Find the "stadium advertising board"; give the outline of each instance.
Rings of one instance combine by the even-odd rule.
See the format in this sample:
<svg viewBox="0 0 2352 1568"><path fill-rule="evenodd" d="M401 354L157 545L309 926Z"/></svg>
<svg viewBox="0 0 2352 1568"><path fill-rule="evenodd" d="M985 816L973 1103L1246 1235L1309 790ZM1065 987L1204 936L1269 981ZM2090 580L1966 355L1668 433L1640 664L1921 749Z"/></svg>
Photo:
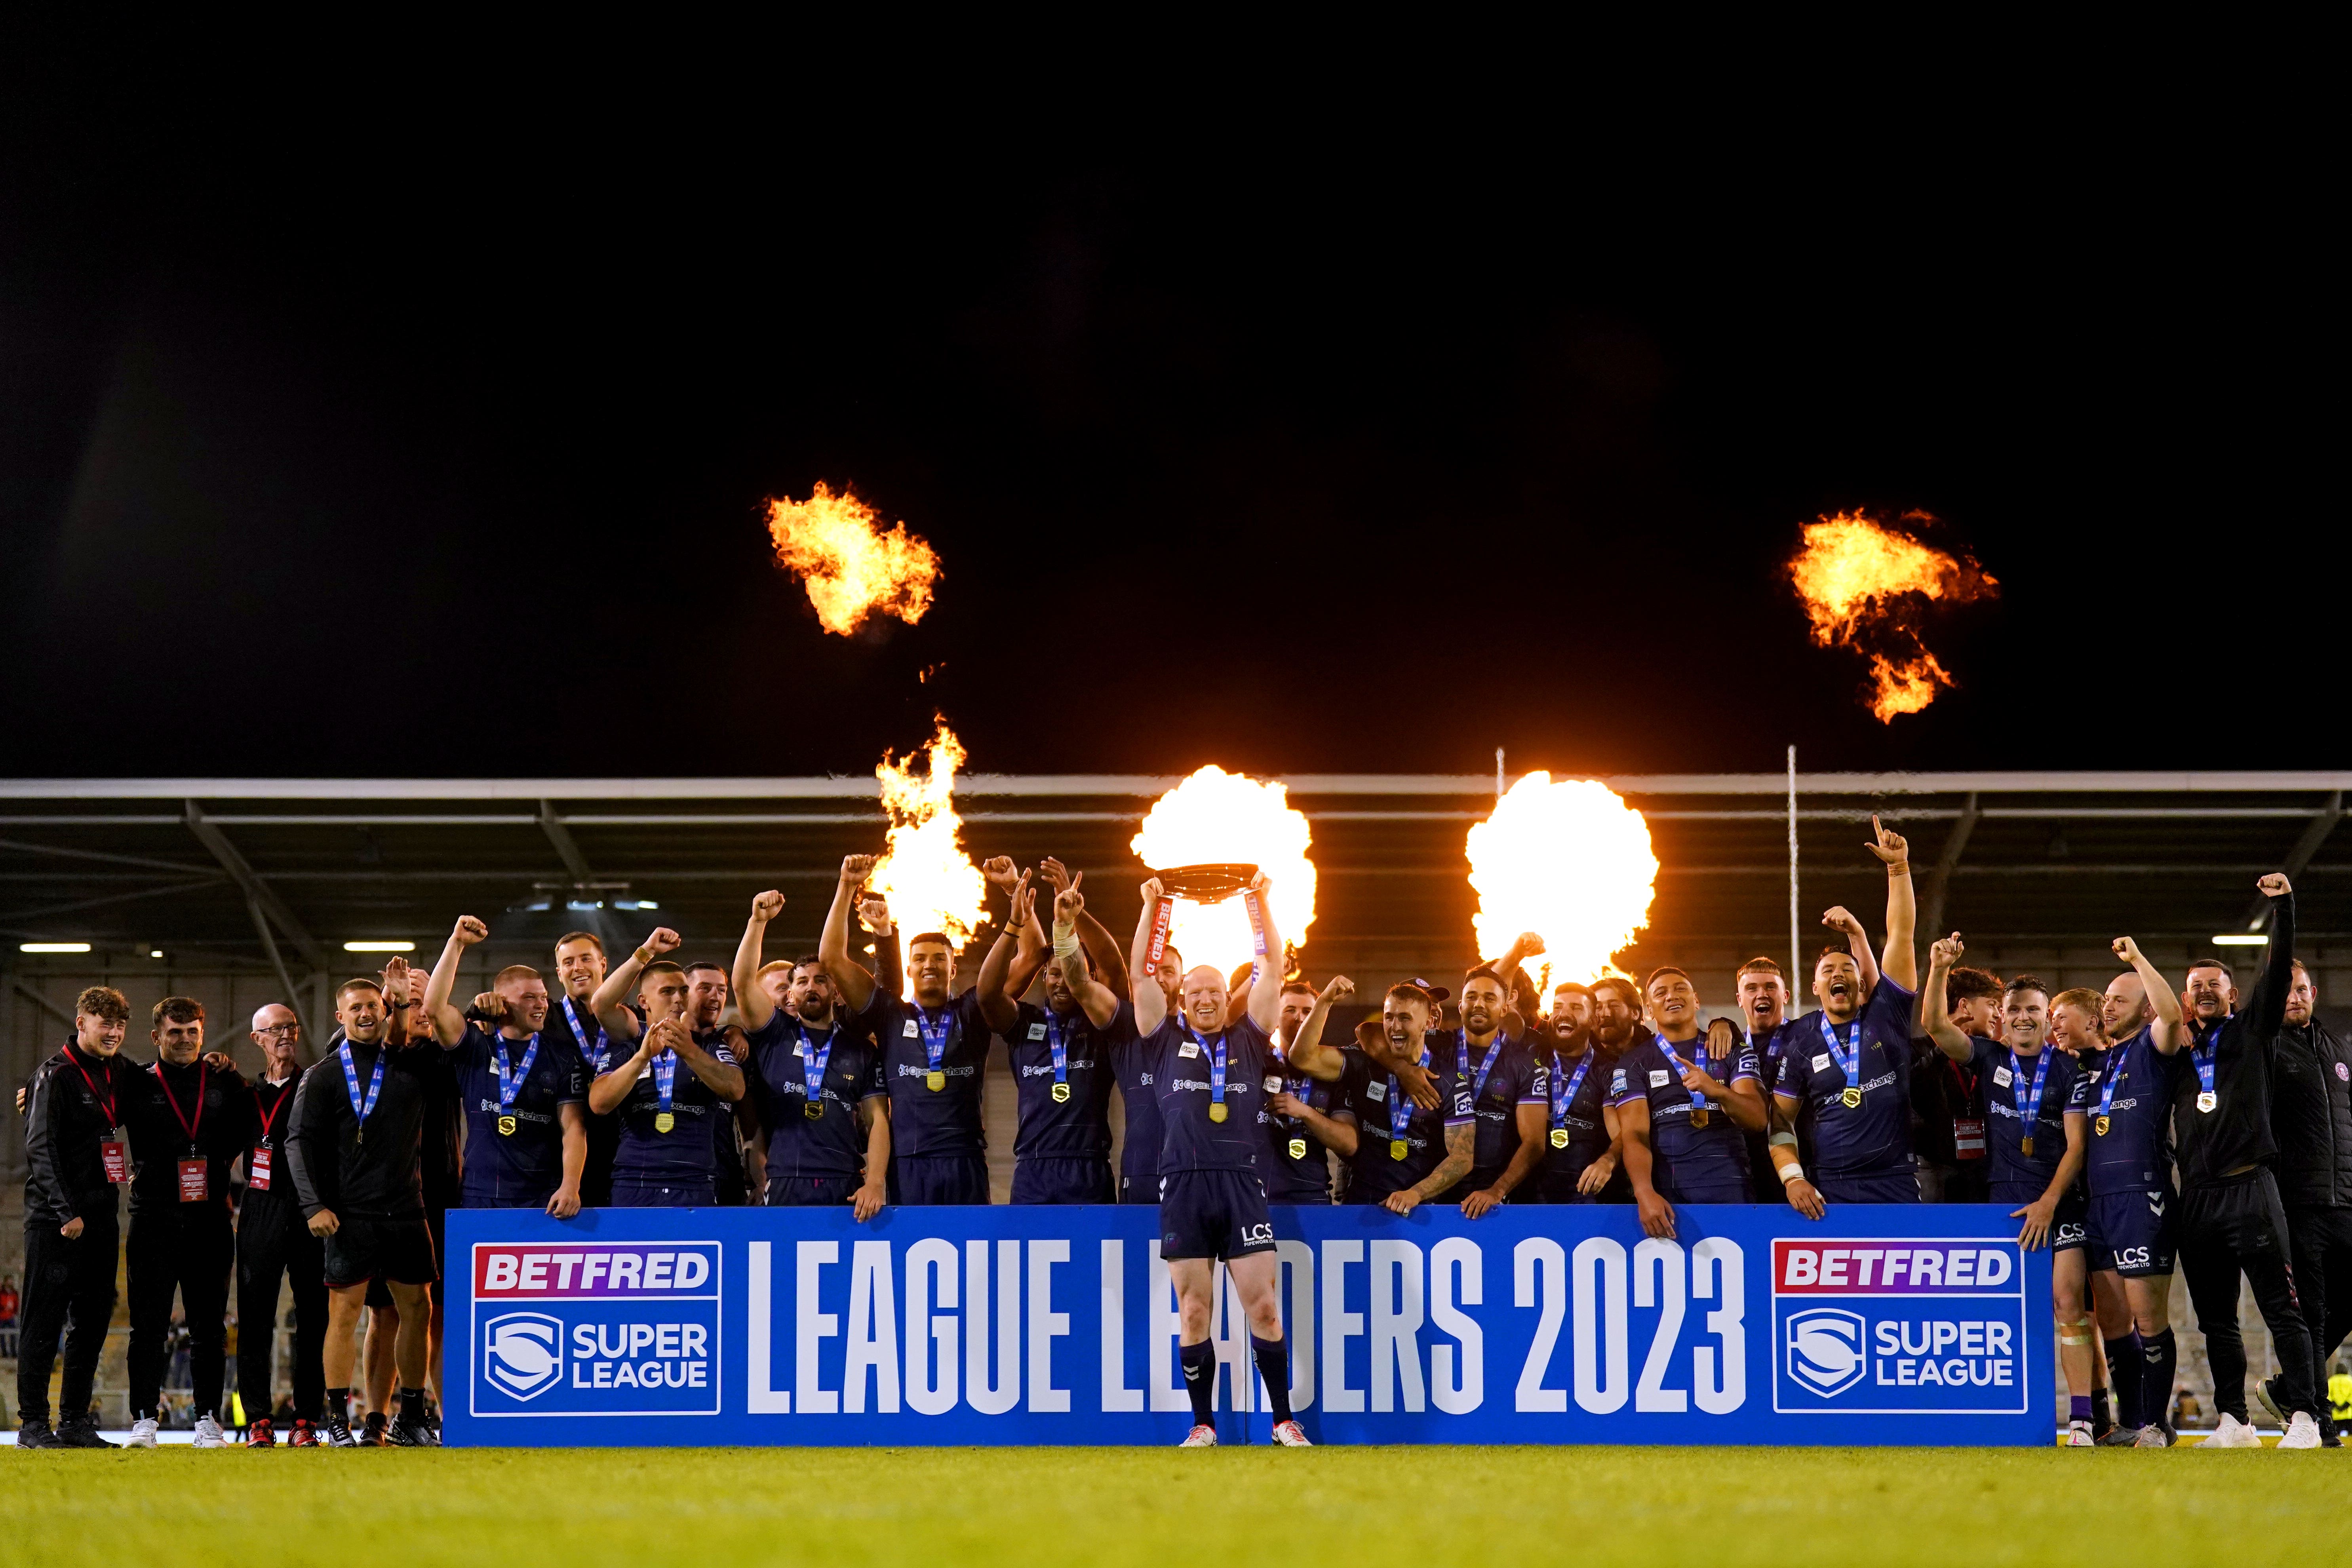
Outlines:
<svg viewBox="0 0 2352 1568"><path fill-rule="evenodd" d="M1433 1206L1402 1218L1376 1208L1275 1209L1296 1412L1317 1441L2047 1445L2053 1413L2049 1252L2020 1249L2013 1222L1992 1205L1840 1207L1818 1226L1779 1208L1684 1208L1675 1241L1644 1237L1632 1207L1506 1207L1475 1223ZM844 1209L599 1210L564 1223L525 1210L450 1212L446 1441L454 1446L1173 1444L1191 1425L1177 1355L1176 1305L1150 1207L890 1209L865 1226ZM1268 1424L1240 1306L1226 1285L1215 1317L1221 1437L1265 1441Z"/></svg>

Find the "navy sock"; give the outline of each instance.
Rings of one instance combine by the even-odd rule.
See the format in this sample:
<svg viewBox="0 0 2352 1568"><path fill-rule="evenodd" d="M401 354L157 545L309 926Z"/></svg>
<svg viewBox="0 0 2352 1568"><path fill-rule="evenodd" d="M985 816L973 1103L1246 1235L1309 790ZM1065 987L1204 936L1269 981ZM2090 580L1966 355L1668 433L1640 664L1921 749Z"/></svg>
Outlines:
<svg viewBox="0 0 2352 1568"><path fill-rule="evenodd" d="M2088 1395L2070 1396L2070 1421L2090 1422L2092 1416L2092 1398Z"/></svg>
<svg viewBox="0 0 2352 1568"><path fill-rule="evenodd" d="M2173 1331L2168 1328L2151 1338L2143 1336L2144 1373L2141 1399L2147 1423L2168 1426L2177 1363L2177 1343Z"/></svg>
<svg viewBox="0 0 2352 1568"><path fill-rule="evenodd" d="M2135 1431L2149 1423L2141 1409L2144 1356L2137 1331L2106 1342L2105 1354L2119 1424Z"/></svg>
<svg viewBox="0 0 2352 1568"><path fill-rule="evenodd" d="M1180 1345L1180 1362L1192 1404L1196 1426L1214 1426L1213 1401L1216 1369L1216 1358L1213 1342L1205 1340L1195 1344Z"/></svg>
<svg viewBox="0 0 2352 1568"><path fill-rule="evenodd" d="M1268 1394L1268 1408L1273 1423L1278 1425L1292 1418L1287 1389L1288 1376L1286 1342L1282 1340L1267 1341L1252 1334L1251 1342L1255 1362Z"/></svg>
<svg viewBox="0 0 2352 1568"><path fill-rule="evenodd" d="M399 1389L399 1406L402 1418L421 1421L424 1415L425 1396L423 1388L412 1388L404 1386Z"/></svg>

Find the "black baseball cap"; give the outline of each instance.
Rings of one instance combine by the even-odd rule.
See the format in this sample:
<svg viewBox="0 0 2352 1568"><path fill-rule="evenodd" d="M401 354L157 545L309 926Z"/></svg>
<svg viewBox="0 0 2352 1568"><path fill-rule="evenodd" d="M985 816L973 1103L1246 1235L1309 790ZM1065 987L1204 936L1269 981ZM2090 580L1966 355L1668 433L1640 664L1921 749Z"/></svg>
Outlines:
<svg viewBox="0 0 2352 1568"><path fill-rule="evenodd" d="M1452 992L1446 987L1435 984L1420 976L1415 976L1406 983L1428 995L1433 1004L1443 1003L1452 995Z"/></svg>

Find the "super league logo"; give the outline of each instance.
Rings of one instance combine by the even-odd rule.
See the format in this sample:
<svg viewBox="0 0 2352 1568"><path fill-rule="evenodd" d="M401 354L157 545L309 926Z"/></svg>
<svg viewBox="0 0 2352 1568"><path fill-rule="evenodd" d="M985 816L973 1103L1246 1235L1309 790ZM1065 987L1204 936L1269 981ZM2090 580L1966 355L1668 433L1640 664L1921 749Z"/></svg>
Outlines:
<svg viewBox="0 0 2352 1568"><path fill-rule="evenodd" d="M561 1320L538 1312L520 1311L496 1317L484 1324L484 1375L491 1384L515 1400L529 1400L556 1385L562 1377L563 1325Z"/></svg>
<svg viewBox="0 0 2352 1568"><path fill-rule="evenodd" d="M1823 1398L1832 1397L1862 1381L1867 1370L1868 1358L1864 1349L1865 1323L1857 1314L1835 1309L1819 1308L1795 1314L1787 1322L1788 1374L1809 1391Z"/></svg>

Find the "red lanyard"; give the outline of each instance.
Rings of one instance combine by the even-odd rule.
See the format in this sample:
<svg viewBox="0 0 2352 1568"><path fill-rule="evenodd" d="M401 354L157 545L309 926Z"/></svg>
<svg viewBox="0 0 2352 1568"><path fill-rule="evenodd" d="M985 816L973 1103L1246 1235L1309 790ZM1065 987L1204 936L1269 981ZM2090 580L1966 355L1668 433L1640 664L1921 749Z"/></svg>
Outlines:
<svg viewBox="0 0 2352 1568"><path fill-rule="evenodd" d="M115 1099L111 1092L101 1095L83 1065L79 1053L68 1046L67 1054L76 1066L92 1098L105 1116L110 1128L120 1127ZM102 1069L111 1091L111 1064L110 1060Z"/></svg>
<svg viewBox="0 0 2352 1568"><path fill-rule="evenodd" d="M299 1077L288 1079L276 1101L269 1110L261 1113L261 1142L267 1143L271 1134L275 1118L284 1110L299 1080ZM256 1084L255 1094L257 1109L260 1097L259 1089L263 1085Z"/></svg>
<svg viewBox="0 0 2352 1568"><path fill-rule="evenodd" d="M192 1148L195 1145L204 1110L204 1089L209 1068L199 1063L199 1081L194 1117L193 1121L181 1112L168 1081L161 1072L162 1064L159 1060L152 1068L176 1119L186 1132Z"/></svg>

